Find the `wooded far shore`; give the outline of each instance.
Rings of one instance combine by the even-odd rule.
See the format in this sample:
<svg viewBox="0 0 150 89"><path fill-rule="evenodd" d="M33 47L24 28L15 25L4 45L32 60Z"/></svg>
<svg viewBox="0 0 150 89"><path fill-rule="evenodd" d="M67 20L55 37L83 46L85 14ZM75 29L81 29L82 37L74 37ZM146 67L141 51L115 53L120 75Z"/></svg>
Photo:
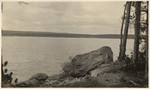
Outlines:
<svg viewBox="0 0 150 89"><path fill-rule="evenodd" d="M2 30L2 36L25 36L29 37L27 36L32 37L58 37L73 38L103 38L116 39L120 39L120 34L95 34L97 35L91 34L79 34L67 33L63 33L49 32L41 32L27 31L18 31L4 30L6 31ZM128 35L128 39L134 39L134 35L130 34ZM147 36L142 36L140 37L144 38Z"/></svg>

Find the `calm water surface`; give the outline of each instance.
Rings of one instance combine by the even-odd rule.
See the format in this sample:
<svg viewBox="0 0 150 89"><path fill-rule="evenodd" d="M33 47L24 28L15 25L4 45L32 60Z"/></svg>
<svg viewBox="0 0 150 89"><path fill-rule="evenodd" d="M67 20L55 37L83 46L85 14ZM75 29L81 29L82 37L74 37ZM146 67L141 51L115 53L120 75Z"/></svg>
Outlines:
<svg viewBox="0 0 150 89"><path fill-rule="evenodd" d="M7 65L8 71L9 72L14 72L13 77L19 79L19 81L27 80L29 78L33 75L37 73L45 73L49 75L49 76L52 75L57 74L62 72L61 65L65 62L69 61L69 57L73 57L78 54L82 54L88 52L98 49L103 46L109 46L112 48L114 55L114 60L116 60L119 52L119 39L107 39L87 38L61 38L41 37L2 37L2 51L3 59L4 61L8 61L8 67ZM127 45L127 54L129 54L132 50L133 44L133 40L129 39Z"/></svg>

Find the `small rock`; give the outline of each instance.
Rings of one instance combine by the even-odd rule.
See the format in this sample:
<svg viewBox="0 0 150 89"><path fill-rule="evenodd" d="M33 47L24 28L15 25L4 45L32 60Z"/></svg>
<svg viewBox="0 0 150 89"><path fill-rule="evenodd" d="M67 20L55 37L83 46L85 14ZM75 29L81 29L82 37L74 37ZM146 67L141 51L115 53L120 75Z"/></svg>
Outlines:
<svg viewBox="0 0 150 89"><path fill-rule="evenodd" d="M16 87L38 87L43 84L48 77L46 74L42 73L38 73L38 74L33 75L29 80L22 82L16 84Z"/></svg>
<svg viewBox="0 0 150 89"><path fill-rule="evenodd" d="M21 82L15 85L18 87L37 87L41 85L43 83L35 79L30 79L32 80L28 80L24 82Z"/></svg>
<svg viewBox="0 0 150 89"><path fill-rule="evenodd" d="M43 81L47 79L49 77L45 74L43 73L40 73L33 75L29 80L35 79L39 81Z"/></svg>

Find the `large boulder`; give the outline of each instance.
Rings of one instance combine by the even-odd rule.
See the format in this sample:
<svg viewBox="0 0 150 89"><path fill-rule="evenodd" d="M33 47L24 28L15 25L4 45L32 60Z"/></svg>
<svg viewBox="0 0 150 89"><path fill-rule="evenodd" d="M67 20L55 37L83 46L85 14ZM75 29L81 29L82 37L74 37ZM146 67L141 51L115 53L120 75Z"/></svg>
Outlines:
<svg viewBox="0 0 150 89"><path fill-rule="evenodd" d="M73 77L82 77L90 73L90 71L94 70L96 68L102 64L105 64L113 62L113 53L110 47L106 46L104 46L97 50L83 54L78 55L73 58L70 63L64 64L66 65L62 68L64 72L72 76Z"/></svg>

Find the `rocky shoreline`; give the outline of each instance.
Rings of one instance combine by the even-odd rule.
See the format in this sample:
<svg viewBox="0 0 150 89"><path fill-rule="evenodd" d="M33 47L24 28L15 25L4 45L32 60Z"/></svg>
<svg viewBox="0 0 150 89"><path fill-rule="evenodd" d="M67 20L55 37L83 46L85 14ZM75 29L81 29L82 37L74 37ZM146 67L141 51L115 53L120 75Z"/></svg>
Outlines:
<svg viewBox="0 0 150 89"><path fill-rule="evenodd" d="M45 75L47 74L39 73L37 74L32 76L31 78L26 81L20 82L14 85L13 87L149 87L146 85L144 85L148 82L141 76L143 72L138 73L141 75L136 75L135 73L128 64L129 64L129 60L121 61L117 61L113 62L113 53L110 47L106 46L103 47L97 50L83 54L78 55L73 58L72 59L71 61L65 64L64 64L63 68L62 68L64 72L60 74L51 76Z"/></svg>

